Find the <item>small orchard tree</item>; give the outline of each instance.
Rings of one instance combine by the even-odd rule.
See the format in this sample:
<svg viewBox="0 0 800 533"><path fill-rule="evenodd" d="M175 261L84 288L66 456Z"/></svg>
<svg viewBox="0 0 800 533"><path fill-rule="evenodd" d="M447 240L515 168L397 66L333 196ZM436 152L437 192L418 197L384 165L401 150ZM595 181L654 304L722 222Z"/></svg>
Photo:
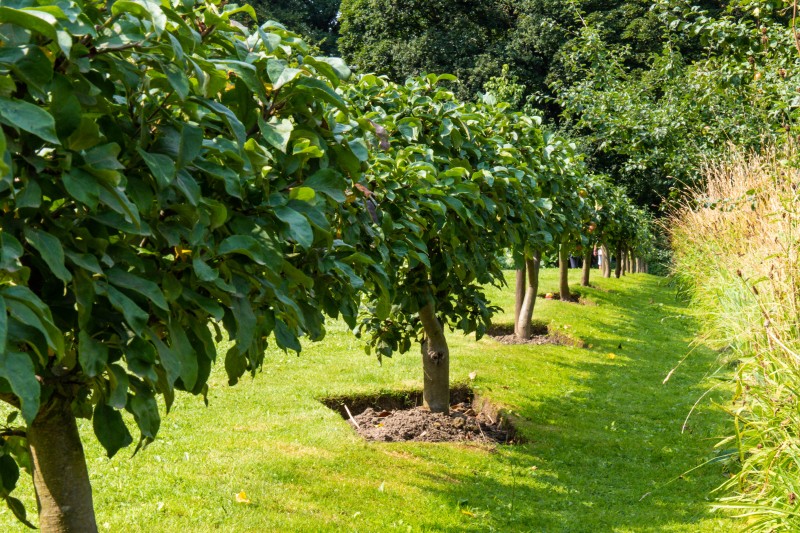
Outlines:
<svg viewBox="0 0 800 533"><path fill-rule="evenodd" d="M225 332L234 342L224 359L231 384L261 364L267 339L272 336L281 348L299 350L298 336L323 337L323 310L356 323L356 286L386 281L378 265L364 265L338 237L336 223L355 227L366 211L358 200L360 192L352 183L365 159L364 145L336 134L334 124L348 109L333 88L350 73L341 61L311 57L303 42L276 24L249 31L232 16L253 11L217 0L183 1L118 0L112 4L18 0L0 7L0 270L0 398L21 412L21 425L11 417L0 441L0 495L19 518L27 523L24 507L12 496L21 464L32 471L43 531L96 531L91 490L75 416L92 419L95 435L111 456L134 440L119 411L130 411L138 428L137 450L156 437L160 423L157 395L170 407L176 389L204 396L217 342Z"/></svg>
<svg viewBox="0 0 800 533"><path fill-rule="evenodd" d="M549 251L558 250L558 244L563 234L571 228L575 215L573 211L574 197L570 191L576 187L581 175L578 159L572 146L562 138L551 133L545 133L536 159L535 174L540 198L530 198L531 208L539 210L539 216L532 218L530 225L524 228L525 232L517 253L517 262L521 264L521 268L517 270L517 280L515 314L515 334L518 338L527 339L531 337L531 323L538 291L540 263L543 254Z"/></svg>
<svg viewBox="0 0 800 533"><path fill-rule="evenodd" d="M506 123L505 108L460 103L440 82L454 79L450 76L428 76L397 85L371 75L363 77L347 95L362 112L360 119L376 124L382 138L375 141L384 147L371 161L365 177L376 206L376 230L381 247L371 243L364 252L378 254L386 267L394 292L390 310L370 302L359 331L370 335L370 344L382 357L408 350L415 339L421 343L424 381L423 396L425 405L435 412L449 412L449 350L443 327L483 336L495 310L488 302L482 286L504 280L496 251L518 242L518 230L528 222L528 206L537 193L532 174L519 166L520 158L506 129L495 127Z"/></svg>

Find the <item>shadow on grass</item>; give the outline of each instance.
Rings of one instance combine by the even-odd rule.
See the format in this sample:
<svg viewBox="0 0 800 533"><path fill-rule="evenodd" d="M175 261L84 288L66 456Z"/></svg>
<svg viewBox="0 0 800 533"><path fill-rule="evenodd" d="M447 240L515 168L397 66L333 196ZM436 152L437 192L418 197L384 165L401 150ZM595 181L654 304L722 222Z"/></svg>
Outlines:
<svg viewBox="0 0 800 533"><path fill-rule="evenodd" d="M466 515L475 517L475 531L492 527L502 530L565 531L655 531L675 528L688 531L713 530L712 522L722 518L709 513L710 492L724 481L722 465L714 464L692 471L695 467L715 457L714 445L728 428L725 414L705 400L682 432L687 414L708 387L700 382L714 365L715 356L710 350L698 349L665 385L662 380L688 350L686 339L692 337L692 321L681 318L684 304L671 298L655 278L637 287L615 284L613 292L586 290L599 306L613 307L614 322L599 320L589 329L599 333L582 337L587 343L602 347L618 342L623 348L612 353L595 348L589 358L566 359L557 352L528 347L526 357L538 359L530 368L532 373L549 368L571 377L569 386L558 395L534 397L506 392L504 399L519 418L518 428L528 444L496 449L508 471L503 475L484 475L480 472L448 473L457 482L439 483L432 473L426 488L444 493ZM727 396L724 391L709 396L721 402ZM608 327L618 331L609 337Z"/></svg>

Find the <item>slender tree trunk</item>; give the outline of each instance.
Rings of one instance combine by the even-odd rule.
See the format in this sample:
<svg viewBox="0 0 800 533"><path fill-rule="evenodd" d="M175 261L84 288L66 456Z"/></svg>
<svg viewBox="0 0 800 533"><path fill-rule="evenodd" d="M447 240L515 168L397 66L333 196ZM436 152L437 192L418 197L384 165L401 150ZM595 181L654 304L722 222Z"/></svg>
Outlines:
<svg viewBox="0 0 800 533"><path fill-rule="evenodd" d="M424 378L423 383L423 405L432 412L449 413L450 396L449 385L449 350L441 323L435 316L435 308L432 297L429 295L428 303L418 311L424 329L425 337L421 346Z"/></svg>
<svg viewBox="0 0 800 533"><path fill-rule="evenodd" d="M27 430L27 436L33 462L33 480L39 508L39 526L44 533L91 533L97 531L93 505L92 491L86 465L84 452L77 428L75 417L71 410L69 401L55 395L41 410Z"/></svg>
<svg viewBox="0 0 800 533"><path fill-rule="evenodd" d="M627 249L623 247L622 252L622 275L625 276L628 272L628 253Z"/></svg>
<svg viewBox="0 0 800 533"><path fill-rule="evenodd" d="M616 255L615 276L616 278L620 278L622 266L622 247L621 243L617 244L616 251Z"/></svg>
<svg viewBox="0 0 800 533"><path fill-rule="evenodd" d="M521 269L516 270L515 301L515 310L514 319L515 329L520 320L521 308L522 308L524 299L526 295L526 262L523 264Z"/></svg>
<svg viewBox="0 0 800 533"><path fill-rule="evenodd" d="M560 299L563 301L568 301L571 296L568 281L569 253L569 247L565 244L561 244L559 251L560 287L559 286L560 294Z"/></svg>
<svg viewBox="0 0 800 533"><path fill-rule="evenodd" d="M603 277L610 278L611 274L611 255L608 247L605 243L601 245L602 255L602 263L601 267Z"/></svg>
<svg viewBox="0 0 800 533"><path fill-rule="evenodd" d="M529 339L531 336L531 323L538 291L538 284L541 256L541 251L535 251L532 258L526 258L527 282L527 286L523 303L519 314L515 323L515 336L522 339Z"/></svg>
<svg viewBox="0 0 800 533"><path fill-rule="evenodd" d="M593 255L593 246L587 246L584 253L582 271L582 280L581 282L582 286L587 287L589 286L590 273L591 269L591 263Z"/></svg>

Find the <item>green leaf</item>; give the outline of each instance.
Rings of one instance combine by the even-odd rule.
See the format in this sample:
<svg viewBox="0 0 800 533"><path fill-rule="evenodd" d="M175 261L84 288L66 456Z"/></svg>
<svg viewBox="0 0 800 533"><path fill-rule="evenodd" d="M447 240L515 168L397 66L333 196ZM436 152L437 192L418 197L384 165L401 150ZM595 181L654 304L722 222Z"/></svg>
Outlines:
<svg viewBox="0 0 800 533"><path fill-rule="evenodd" d="M214 230L224 225L228 218L228 211L225 205L218 201L205 197L201 200L201 204L207 207L208 209L210 220L210 229Z"/></svg>
<svg viewBox="0 0 800 533"><path fill-rule="evenodd" d="M284 206L275 208L275 215L288 226L287 230L288 234L297 244L306 249L311 247L314 239L313 230L310 224L305 216L291 208Z"/></svg>
<svg viewBox="0 0 800 533"><path fill-rule="evenodd" d="M129 379L125 370L120 366L116 364L110 364L109 371L110 392L106 403L111 407L118 409L123 409L127 404L127 394L129 386Z"/></svg>
<svg viewBox="0 0 800 533"><path fill-rule="evenodd" d="M265 255L264 257L265 250L255 238L244 235L233 235L228 237L219 245L218 252L219 255L235 254L241 254L251 259L261 266L268 264Z"/></svg>
<svg viewBox="0 0 800 533"><path fill-rule="evenodd" d="M27 514L23 503L19 500L13 497L9 496L5 498L7 504L9 508L17 519L26 526L31 529L37 529L27 518Z"/></svg>
<svg viewBox="0 0 800 533"><path fill-rule="evenodd" d="M282 152L287 154L287 147L294 127L291 120L283 119L274 123L270 122L266 122L259 116L258 122L260 130L266 142Z"/></svg>
<svg viewBox="0 0 800 533"><path fill-rule="evenodd" d="M192 163L202 151L203 130L195 125L187 123L181 128L181 135L176 164L177 168L183 168Z"/></svg>
<svg viewBox="0 0 800 533"><path fill-rule="evenodd" d="M83 371L88 377L93 377L98 375L104 371L108 360L108 347L104 344L94 340L86 331L79 331L78 358Z"/></svg>
<svg viewBox="0 0 800 533"><path fill-rule="evenodd" d="M62 331L54 324L51 311L31 290L23 286L6 286L1 290L11 317L16 318L26 325L39 330L43 335L49 347L61 358L64 354L65 346Z"/></svg>
<svg viewBox="0 0 800 533"><path fill-rule="evenodd" d="M402 136L408 141L415 141L418 139L420 128L420 124L417 118L410 117L406 117L397 122L397 127Z"/></svg>
<svg viewBox="0 0 800 533"><path fill-rule="evenodd" d="M26 228L24 232L26 240L34 249L36 249L51 271L56 277L66 283L72 280L70 272L66 269L65 264L64 251L60 240L46 232L30 228Z"/></svg>
<svg viewBox="0 0 800 533"><path fill-rule="evenodd" d="M175 163L172 158L162 154L147 153L139 147L137 150L155 179L159 189L165 189L171 185L176 175L176 168Z"/></svg>
<svg viewBox="0 0 800 533"><path fill-rule="evenodd" d="M93 120L83 116L78 127L70 136L67 141L67 146L72 150L78 151L85 150L97 145L102 139L98 124Z"/></svg>
<svg viewBox="0 0 800 533"><path fill-rule="evenodd" d="M336 107L347 115L350 112L346 103L341 96L336 93L332 87L321 80L315 78L305 77L301 77L295 84L295 88L299 90L308 89L311 94L320 99Z"/></svg>
<svg viewBox="0 0 800 533"><path fill-rule="evenodd" d="M169 311L169 307L161 290L157 284L134 274L125 271L115 267L107 272L107 278L114 285L135 291L144 296L152 303L165 311Z"/></svg>
<svg viewBox="0 0 800 533"><path fill-rule="evenodd" d="M244 298L235 298L232 303L231 310L236 321L237 327L235 338L237 351L243 355L249 349L255 338L255 330L257 321L250 302Z"/></svg>
<svg viewBox="0 0 800 533"><path fill-rule="evenodd" d="M313 188L302 186L300 187L295 187L291 189L289 198L292 200L302 201L305 202L309 202L315 198L316 194Z"/></svg>
<svg viewBox="0 0 800 533"><path fill-rule="evenodd" d="M42 197L42 192L40 187L36 181L30 180L26 186L16 196L16 209L29 208L37 208L41 205Z"/></svg>
<svg viewBox="0 0 800 533"><path fill-rule="evenodd" d="M143 310L132 300L121 292L107 284L102 283L98 283L98 288L105 292L105 294L112 306L117 310L122 313L126 321L135 334L139 335L143 332L150 316Z"/></svg>
<svg viewBox="0 0 800 533"><path fill-rule="evenodd" d="M355 140L348 141L348 145L352 151L359 161L364 162L369 161L369 151L367 147L365 139L353 139Z"/></svg>
<svg viewBox="0 0 800 533"><path fill-rule="evenodd" d="M345 201L346 197L344 192L347 184L341 173L334 169L329 167L318 171L305 180L303 186L311 188L318 192L326 195L336 202L341 203Z"/></svg>
<svg viewBox="0 0 800 533"><path fill-rule="evenodd" d="M72 197L86 205L91 209L95 210L99 202L100 188L96 178L87 172L77 168L73 168L66 172L62 176L62 181L67 191Z"/></svg>
<svg viewBox="0 0 800 533"><path fill-rule="evenodd" d="M228 376L228 382L231 386L235 385L247 369L247 360L241 352L237 344L229 349L226 353L225 362L225 369Z"/></svg>
<svg viewBox="0 0 800 533"><path fill-rule="evenodd" d="M0 7L0 23L6 23L18 26L43 35L54 41L57 41L56 26L58 21L51 14L41 11L29 9L23 10L6 7Z"/></svg>
<svg viewBox="0 0 800 533"><path fill-rule="evenodd" d="M38 106L24 101L0 97L0 122L12 127L26 131L44 140L53 144L60 145L56 132L54 118L46 111Z"/></svg>
<svg viewBox="0 0 800 533"><path fill-rule="evenodd" d="M40 386L36 376L33 363L28 355L24 353L8 350L0 354L0 376L6 379L11 386L13 393L19 398L21 415L27 424L31 424L39 411L40 393Z"/></svg>
<svg viewBox="0 0 800 533"><path fill-rule="evenodd" d="M156 348L149 342L140 337L134 337L124 349L124 353L127 364L128 370L137 376L155 382L158 377L156 372L157 356Z"/></svg>
<svg viewBox="0 0 800 533"><path fill-rule="evenodd" d="M192 261L193 270L200 280L206 282L212 282L219 277L219 272L215 269L211 268L207 263L198 257L194 257Z"/></svg>
<svg viewBox="0 0 800 533"><path fill-rule="evenodd" d="M65 253L66 257L74 264L95 274L103 274L103 271L96 257L88 254L80 254L66 249Z"/></svg>
<svg viewBox="0 0 800 533"><path fill-rule="evenodd" d="M346 62L342 59L337 57L319 57L315 60L326 63L332 67L341 80L347 80L351 77L352 73L351 69L347 66Z"/></svg>
<svg viewBox="0 0 800 533"><path fill-rule="evenodd" d="M160 418L156 401L151 391L144 389L139 389L130 401L130 409L132 412L143 437L150 439L154 439L160 427Z"/></svg>
<svg viewBox="0 0 800 533"><path fill-rule="evenodd" d="M162 68L170 84L180 99L182 101L186 100L190 92L190 82L184 71L177 65L173 63L162 63Z"/></svg>
<svg viewBox="0 0 800 533"><path fill-rule="evenodd" d="M102 145L93 147L83 153L84 160L87 165L93 169L102 170L121 170L125 168L118 160L118 156L121 150L120 146L115 143L109 143Z"/></svg>
<svg viewBox="0 0 800 533"><path fill-rule="evenodd" d="M181 325L171 320L168 326L170 339L173 351L177 356L180 363L180 377L185 388L190 391L194 388L197 380L198 370L198 356L188 339L187 335Z"/></svg>
<svg viewBox="0 0 800 533"><path fill-rule="evenodd" d="M222 104L212 100L206 99L200 99L200 104L214 111L218 115L227 123L237 142L240 148L243 146L247 136L245 127L232 111Z"/></svg>
<svg viewBox="0 0 800 533"><path fill-rule="evenodd" d="M152 21L156 33L159 35L165 30L167 19L159 3L154 2L147 0L116 0L111 7L111 13L116 16L128 13L138 18Z"/></svg>
<svg viewBox="0 0 800 533"><path fill-rule="evenodd" d="M129 446L133 441L132 437L119 411L102 403L98 403L95 408L92 421L95 435L100 443L106 451L108 457L111 458L122 448Z"/></svg>
<svg viewBox="0 0 800 533"><path fill-rule="evenodd" d="M3 454L5 455L0 456L0 485L2 488L2 497L6 497L11 492L15 489L20 475L19 468L15 460L9 455Z"/></svg>
<svg viewBox="0 0 800 533"><path fill-rule="evenodd" d="M276 319L275 324L275 336L278 346L285 351L290 349L296 352L301 352L301 345L295 333L280 319Z"/></svg>
<svg viewBox="0 0 800 533"><path fill-rule="evenodd" d="M21 266L20 259L24 252L22 246L14 236L6 232L0 232L0 269L12 272L17 271Z"/></svg>

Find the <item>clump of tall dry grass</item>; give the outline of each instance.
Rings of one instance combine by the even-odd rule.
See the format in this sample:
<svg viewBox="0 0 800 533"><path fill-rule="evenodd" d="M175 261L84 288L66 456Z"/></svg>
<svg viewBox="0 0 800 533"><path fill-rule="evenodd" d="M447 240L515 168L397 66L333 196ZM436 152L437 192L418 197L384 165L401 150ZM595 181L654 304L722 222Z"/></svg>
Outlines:
<svg viewBox="0 0 800 533"><path fill-rule="evenodd" d="M675 255L676 275L691 287L695 302L704 311L707 339L734 352L739 361L736 374L736 394L730 409L734 423L733 435L719 446L736 443L738 452L731 478L720 488L719 507L732 508L749 517L748 523L754 531L800 530L800 331L800 193L800 175L794 154L774 151L761 155L734 153L725 161L708 165L706 169L707 186L694 191L670 218L668 223Z"/></svg>

